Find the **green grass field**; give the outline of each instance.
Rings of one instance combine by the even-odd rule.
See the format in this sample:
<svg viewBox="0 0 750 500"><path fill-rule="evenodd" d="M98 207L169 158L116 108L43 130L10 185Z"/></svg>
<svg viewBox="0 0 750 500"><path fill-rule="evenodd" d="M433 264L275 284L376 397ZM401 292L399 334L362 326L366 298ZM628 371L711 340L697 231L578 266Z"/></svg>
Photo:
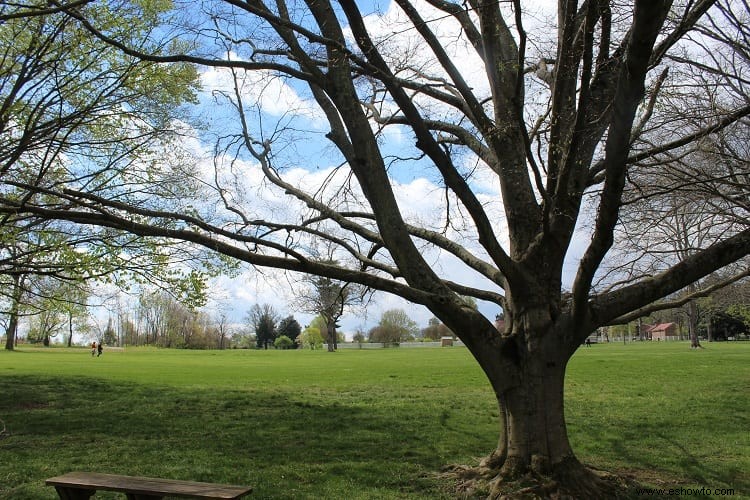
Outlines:
<svg viewBox="0 0 750 500"><path fill-rule="evenodd" d="M22 347L16 352L0 352L0 417L6 428L0 439L0 499L56 499L54 489L44 486L44 479L73 469L252 485L256 491L248 498L417 499L451 498L451 485L437 475L444 464L473 463L493 448L497 439L497 409L489 387L477 365L464 348L318 351L185 351L148 349L106 350L101 358L92 358L86 349L36 349ZM711 343L702 351L691 351L686 343L609 344L580 349L569 365L567 384L567 416L573 447L584 463L634 477L645 484L667 488L733 488L737 497L750 494L750 343ZM101 492L95 498L119 498Z"/></svg>

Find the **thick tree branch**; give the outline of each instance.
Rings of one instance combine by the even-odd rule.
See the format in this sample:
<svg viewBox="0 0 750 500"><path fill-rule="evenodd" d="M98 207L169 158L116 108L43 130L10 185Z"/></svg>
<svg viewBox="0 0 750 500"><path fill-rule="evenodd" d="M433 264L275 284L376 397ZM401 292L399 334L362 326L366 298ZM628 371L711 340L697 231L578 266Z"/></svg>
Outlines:
<svg viewBox="0 0 750 500"><path fill-rule="evenodd" d="M746 229L736 235L719 242L704 250L685 258L681 262L662 273L625 287L593 298L588 306L593 323L597 326L603 326L630 312L646 306L651 303L678 291L719 269L735 262L750 254L750 229Z"/></svg>
<svg viewBox="0 0 750 500"><path fill-rule="evenodd" d="M458 173L450 160L433 137L412 101L402 88L393 84L393 79L388 79L386 83L391 94L399 105L414 129L417 136L417 146L425 152L433 161L445 180L446 184L453 190L468 210L477 227L481 244L486 248L490 256L506 276L513 275L516 271L515 265L500 246L495 235L491 224L481 204L464 179ZM364 25L360 14L355 6L345 1L345 9L358 42L366 56L383 74L388 74L390 70L370 38Z"/></svg>
<svg viewBox="0 0 750 500"><path fill-rule="evenodd" d="M612 320L609 325L625 324L629 322L649 315L655 312L664 310L673 309L680 307L687 303L696 299L710 296L714 292L724 288L750 275L750 268L712 285L684 295L678 299L658 302L640 308Z"/></svg>
<svg viewBox="0 0 750 500"><path fill-rule="evenodd" d="M145 237L160 237L198 244L208 249L256 266L274 268L317 275L348 282L354 282L380 290L396 294L416 303L426 304L435 299L430 294L416 289L403 283L386 279L369 273L317 262L313 260L296 257L280 257L261 254L230 243L232 239L238 242L244 242L248 238L234 235L230 238L220 237L220 233L157 226L115 213L100 213L71 209L56 209L27 204L21 207L3 203L0 207L0 214L18 213L20 211L50 220L66 220L80 224L106 227Z"/></svg>
<svg viewBox="0 0 750 500"><path fill-rule="evenodd" d="M636 111L645 91L644 82L653 45L669 10L670 4L667 0L650 2L643 0L636 2L633 25L625 55L625 61L619 77L613 107L613 113L605 148L605 161L607 165L605 176L605 183L601 194L599 211L592 240L581 260L573 287L574 318L583 313L594 275L612 244L614 229L617 223L622 193L624 188L627 160L630 147L630 136Z"/></svg>
<svg viewBox="0 0 750 500"><path fill-rule="evenodd" d="M750 105L741 107L726 115L716 122L673 141L667 142L631 155L627 159L627 164L634 165L656 156L676 150L720 131L728 127L742 119L750 115ZM597 162L590 170L589 179L586 185L591 186L601 183L604 179L607 164L606 158Z"/></svg>

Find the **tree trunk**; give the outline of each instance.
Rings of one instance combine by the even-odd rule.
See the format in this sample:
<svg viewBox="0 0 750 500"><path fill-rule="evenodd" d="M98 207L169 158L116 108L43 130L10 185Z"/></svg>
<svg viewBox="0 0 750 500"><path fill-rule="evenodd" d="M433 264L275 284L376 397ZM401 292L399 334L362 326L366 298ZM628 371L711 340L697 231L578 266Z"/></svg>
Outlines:
<svg viewBox="0 0 750 500"><path fill-rule="evenodd" d="M20 303L23 290L22 286L23 284L21 275L17 274L13 276L13 289L11 295L11 301L8 325L6 331L6 341L5 350L14 350L16 343Z"/></svg>
<svg viewBox="0 0 750 500"><path fill-rule="evenodd" d="M521 362L519 384L499 394L500 436L497 448L483 463L483 467L488 467L493 477L490 498L500 498L518 485L523 485L523 491L532 496L544 498L568 495L573 498L600 498L614 494L615 485L586 468L576 457L569 443L564 412L564 379L568 356L559 352L548 351L544 353L529 353Z"/></svg>
<svg viewBox="0 0 750 500"><path fill-rule="evenodd" d="M326 320L327 340L327 344L328 352L335 352L336 348L337 348L336 343L336 336L335 323L332 319L324 318Z"/></svg>
<svg viewBox="0 0 750 500"><path fill-rule="evenodd" d="M6 339L5 350L14 350L17 332L18 320L18 313L17 309L12 308L9 315L9 320L8 325L6 331Z"/></svg>
<svg viewBox="0 0 750 500"><path fill-rule="evenodd" d="M569 443L564 410L564 385L567 362L589 333L583 325L572 326L573 321L560 315L553 321L549 308L538 308L531 313L528 309L520 315L508 314L513 324L502 334L502 342L492 341L492 335L474 335L467 333L463 337L490 381L498 401L500 434L497 447L479 466L480 476L491 481L491 498L499 498L510 493L523 492L522 497L599 498L616 496L617 490L615 483L586 468L576 457Z"/></svg>
<svg viewBox="0 0 750 500"><path fill-rule="evenodd" d="M687 306L688 312L688 325L691 344L691 348L702 348L702 347L698 338L698 330L697 326L698 320L698 313L696 305L694 301L690 301Z"/></svg>
<svg viewBox="0 0 750 500"><path fill-rule="evenodd" d="M520 379L521 383L499 395L498 400L501 416L503 431L495 455L502 460L503 475L513 477L530 471L546 474L573 456L567 437L567 432L564 420L563 398L564 360L558 358L554 361L547 361L544 367L541 359L535 358L525 360Z"/></svg>
<svg viewBox="0 0 750 500"><path fill-rule="evenodd" d="M68 314L68 318L69 334L67 343L67 347L72 347L73 325L73 313L69 311Z"/></svg>

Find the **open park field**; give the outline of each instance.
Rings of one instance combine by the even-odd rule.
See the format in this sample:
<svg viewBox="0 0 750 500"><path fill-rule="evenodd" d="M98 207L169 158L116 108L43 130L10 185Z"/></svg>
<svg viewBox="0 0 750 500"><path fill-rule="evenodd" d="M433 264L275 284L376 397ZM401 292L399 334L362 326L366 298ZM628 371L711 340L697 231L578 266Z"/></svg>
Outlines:
<svg viewBox="0 0 750 500"><path fill-rule="evenodd" d="M44 479L69 471L80 470L250 485L255 489L249 498L410 499L452 498L450 483L438 475L444 464L473 464L496 445L498 420L495 401L483 374L464 348L315 351L189 351L144 349L106 350L101 358L92 358L88 349L40 349L21 346L16 352L0 352L0 440L0 499L54 499L54 489L44 486ZM632 477L651 487L733 489L735 499L750 494L750 342L715 343L693 352L687 343L604 344L578 350L568 369L566 414L574 449L584 463ZM118 498L101 492L95 498Z"/></svg>

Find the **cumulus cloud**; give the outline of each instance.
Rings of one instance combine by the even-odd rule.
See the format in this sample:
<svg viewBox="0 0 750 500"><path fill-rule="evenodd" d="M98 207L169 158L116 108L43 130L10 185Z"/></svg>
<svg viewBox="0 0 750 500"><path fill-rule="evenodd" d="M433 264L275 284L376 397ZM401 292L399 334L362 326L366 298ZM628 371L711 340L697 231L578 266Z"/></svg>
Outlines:
<svg viewBox="0 0 750 500"><path fill-rule="evenodd" d="M380 48L385 57L390 58L392 67L401 72L398 77L415 76L419 78L447 79L448 75L435 61L427 44L419 35L413 24L395 2L390 2L386 10L366 15L364 20L369 32ZM478 95L488 95L489 89L482 59L465 37L456 35L462 31L456 20L422 0L415 0L412 4L433 32L457 69ZM349 32L350 39L354 38Z"/></svg>
<svg viewBox="0 0 750 500"><path fill-rule="evenodd" d="M290 81L269 70L262 70L246 71L239 69L233 71L226 68L203 68L200 72L200 82L205 97L211 96L215 98L222 97L234 101L236 91L240 95L245 107L257 107L265 114L275 117L290 115L321 123L324 121L324 116L315 102L302 94L303 87L295 88ZM235 53L229 53L229 60L241 60Z"/></svg>

